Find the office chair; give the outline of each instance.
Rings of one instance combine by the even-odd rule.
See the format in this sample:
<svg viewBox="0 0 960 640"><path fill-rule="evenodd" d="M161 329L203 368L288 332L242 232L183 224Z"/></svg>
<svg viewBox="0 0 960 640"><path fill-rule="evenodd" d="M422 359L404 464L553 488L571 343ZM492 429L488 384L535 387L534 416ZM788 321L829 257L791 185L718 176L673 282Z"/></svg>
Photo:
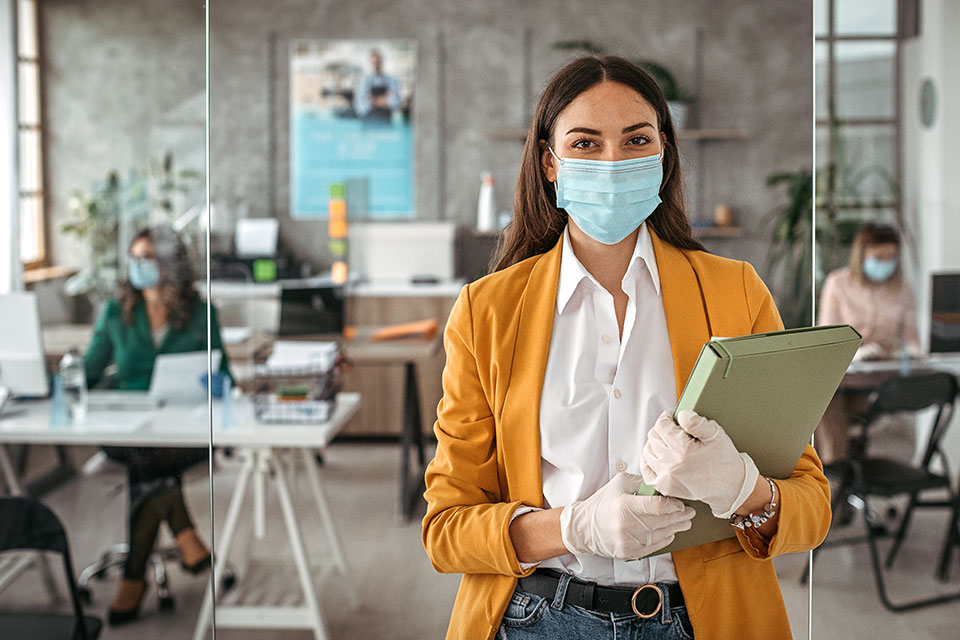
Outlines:
<svg viewBox="0 0 960 640"><path fill-rule="evenodd" d="M62 556L73 612L72 614L41 613L0 613L0 637L27 640L96 640L102 628L102 621L94 616L84 615L78 592L75 587L73 567L66 533L61 523L54 513L38 501L32 498L17 496L13 497L0 497L0 553L17 550L30 550L40 552L53 552Z"/></svg>
<svg viewBox="0 0 960 640"><path fill-rule="evenodd" d="M887 568L891 567L905 539L915 508L949 508L951 512L937 571L939 579L946 580L953 547L960 543L960 498L951 485L946 458L939 445L950 422L958 391L958 380L951 374L943 372L918 371L887 381L871 394L869 407L864 415L855 421L859 431L851 440L849 459L828 466L827 473L838 478L839 485L832 498L834 513L839 505L849 501L863 511L867 534L865 538L852 538L825 543L814 554L827 547L866 541L869 546L877 590L882 603L890 611L897 612L915 609L960 599L960 593L922 599L899 604L891 601L887 592L878 545L879 540L890 535L884 525L867 507L869 497L889 498L907 495L909 500L885 562ZM935 406L937 411L921 463L917 466L892 459L867 455L869 429L883 416L904 412L915 412ZM922 500L920 494L933 490L946 491L947 500ZM941 474L931 471L931 463L937 455L945 468Z"/></svg>

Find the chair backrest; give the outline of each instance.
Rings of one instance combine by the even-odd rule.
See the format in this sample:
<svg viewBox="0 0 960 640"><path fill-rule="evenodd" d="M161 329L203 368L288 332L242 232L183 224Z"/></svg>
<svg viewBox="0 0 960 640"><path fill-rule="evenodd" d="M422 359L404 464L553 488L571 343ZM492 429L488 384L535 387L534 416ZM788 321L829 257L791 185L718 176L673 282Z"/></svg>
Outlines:
<svg viewBox="0 0 960 640"><path fill-rule="evenodd" d="M915 412L933 406L940 407L953 404L958 392L958 383L954 374L932 371L920 371L888 380L878 390L871 411L880 414L886 414L904 411Z"/></svg>
<svg viewBox="0 0 960 640"><path fill-rule="evenodd" d="M940 451L939 443L950 423L956 398L960 389L960 384L952 373L920 370L907 375L894 378L886 382L875 392L868 414L868 423L883 415L901 412L915 412L935 406L937 411L924 453L922 465L925 469L930 463L934 454Z"/></svg>
<svg viewBox="0 0 960 640"><path fill-rule="evenodd" d="M14 496L0 498L0 552L11 550L26 550L47 551L59 553L68 553L68 548L66 534L59 520L51 510L38 501L26 497Z"/></svg>
<svg viewBox="0 0 960 640"><path fill-rule="evenodd" d="M71 637L87 640L88 636L82 608L76 588L76 582L66 532L56 515L42 503L32 498L21 496L0 497L0 552L19 550L29 550L58 553L62 556L64 568L74 612L74 631Z"/></svg>

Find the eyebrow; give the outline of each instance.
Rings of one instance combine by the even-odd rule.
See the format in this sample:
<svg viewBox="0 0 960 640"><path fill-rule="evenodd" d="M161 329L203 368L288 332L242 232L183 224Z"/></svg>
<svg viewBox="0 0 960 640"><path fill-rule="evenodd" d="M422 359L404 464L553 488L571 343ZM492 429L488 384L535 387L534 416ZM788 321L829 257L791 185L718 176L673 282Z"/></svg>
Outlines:
<svg viewBox="0 0 960 640"><path fill-rule="evenodd" d="M597 130L584 127L576 127L567 131L565 135L569 135L571 133L583 133L591 135L601 135L601 132ZM648 122L640 122L623 129L621 133L625 134L645 127L654 128L652 124Z"/></svg>

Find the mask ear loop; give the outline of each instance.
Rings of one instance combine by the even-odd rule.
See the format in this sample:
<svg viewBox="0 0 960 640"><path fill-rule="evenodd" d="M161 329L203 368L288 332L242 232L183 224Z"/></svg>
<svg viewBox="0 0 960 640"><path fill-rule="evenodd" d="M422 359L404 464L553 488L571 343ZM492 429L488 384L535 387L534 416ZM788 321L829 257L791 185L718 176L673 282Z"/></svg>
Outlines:
<svg viewBox="0 0 960 640"><path fill-rule="evenodd" d="M555 159L562 165L564 160L560 158L556 155L551 146L548 145L548 149Z"/></svg>

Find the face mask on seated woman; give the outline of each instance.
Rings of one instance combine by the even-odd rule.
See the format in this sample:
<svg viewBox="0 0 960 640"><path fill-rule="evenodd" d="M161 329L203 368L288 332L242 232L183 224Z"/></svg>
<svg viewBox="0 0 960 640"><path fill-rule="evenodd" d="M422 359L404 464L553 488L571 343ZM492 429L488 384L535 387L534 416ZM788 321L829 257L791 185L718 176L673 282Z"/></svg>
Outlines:
<svg viewBox="0 0 960 640"><path fill-rule="evenodd" d="M880 259L870 256L863 259L862 272L871 281L877 283L883 282L891 278L896 271L898 264L898 259Z"/></svg>

